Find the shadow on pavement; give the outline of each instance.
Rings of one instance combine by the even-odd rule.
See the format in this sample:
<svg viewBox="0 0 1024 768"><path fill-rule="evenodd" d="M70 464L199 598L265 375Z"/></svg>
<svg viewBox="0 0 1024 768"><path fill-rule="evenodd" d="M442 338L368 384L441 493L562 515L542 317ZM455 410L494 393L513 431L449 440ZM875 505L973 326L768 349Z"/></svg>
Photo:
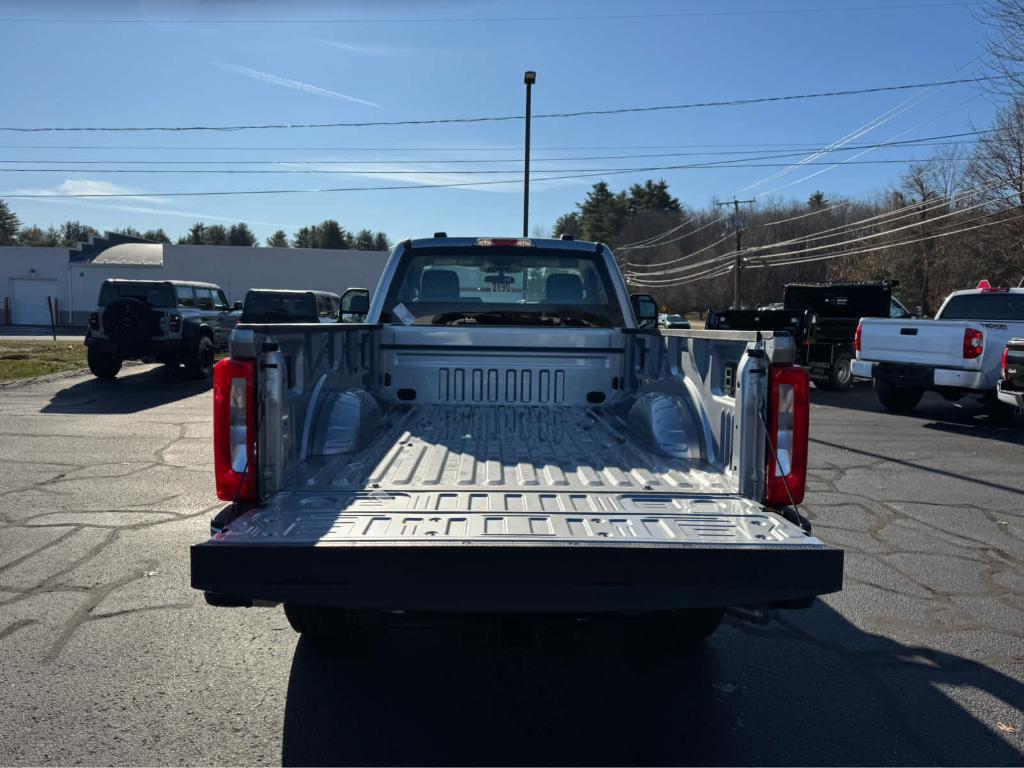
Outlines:
<svg viewBox="0 0 1024 768"><path fill-rule="evenodd" d="M1021 764L1022 754L996 733L997 722L979 722L954 700L957 691L980 691L991 705L975 709L988 712L1024 708L1024 690L1017 681L985 665L930 649L913 647L861 631L820 601L812 610L785 614L781 620L759 627L731 617L703 650L660 663L622 638L596 637L566 651L518 648L495 651L465 651L447 630L391 632L367 658L328 658L300 639L293 660L284 716L282 756L283 765L536 764L574 765L741 764L797 765L816 764Z"/></svg>
<svg viewBox="0 0 1024 768"><path fill-rule="evenodd" d="M90 378L58 391L43 409L42 413L75 414L126 414L135 413L197 395L210 389L213 383L208 380L194 380L186 378L183 369L167 369L161 366L136 373L122 372L113 382Z"/></svg>
<svg viewBox="0 0 1024 768"><path fill-rule="evenodd" d="M952 403L935 393L927 392L915 410L909 415L887 414L894 418L931 419L930 423L923 424L924 428L941 429L949 426L959 434L990 439L1003 439L1017 443L1021 433L1020 428L1024 423L1018 416L1010 425L993 424L978 403L967 398ZM886 413L875 395L870 383L858 382L851 389L833 391L811 388L811 405L825 406L872 413Z"/></svg>

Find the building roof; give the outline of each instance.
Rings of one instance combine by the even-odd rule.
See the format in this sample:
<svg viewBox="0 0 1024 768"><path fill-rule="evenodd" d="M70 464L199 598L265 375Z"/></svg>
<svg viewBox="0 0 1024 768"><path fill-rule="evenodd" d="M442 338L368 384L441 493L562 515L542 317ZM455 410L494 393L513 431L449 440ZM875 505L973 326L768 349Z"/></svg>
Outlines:
<svg viewBox="0 0 1024 768"><path fill-rule="evenodd" d="M163 245L158 243L122 243L105 249L91 259L92 265L138 265L163 266Z"/></svg>

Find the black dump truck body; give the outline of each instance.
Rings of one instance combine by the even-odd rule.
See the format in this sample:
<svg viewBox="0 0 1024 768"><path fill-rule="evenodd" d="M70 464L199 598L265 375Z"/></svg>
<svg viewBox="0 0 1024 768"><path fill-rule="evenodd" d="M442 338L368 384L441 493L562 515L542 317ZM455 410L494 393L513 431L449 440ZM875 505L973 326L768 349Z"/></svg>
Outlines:
<svg viewBox="0 0 1024 768"><path fill-rule="evenodd" d="M785 286L783 308L772 310L709 310L706 328L710 330L752 330L791 334L796 344L798 364L808 368L811 378L820 387L837 389L850 386L853 382L852 367L856 329L861 317L909 317L910 313L892 296L893 283L884 281L876 283L789 284Z"/></svg>

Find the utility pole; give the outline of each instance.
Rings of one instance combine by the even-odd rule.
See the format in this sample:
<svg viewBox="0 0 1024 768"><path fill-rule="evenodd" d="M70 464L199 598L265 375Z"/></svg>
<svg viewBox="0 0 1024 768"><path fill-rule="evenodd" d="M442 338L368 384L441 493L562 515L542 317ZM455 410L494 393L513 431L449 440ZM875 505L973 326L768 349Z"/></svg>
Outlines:
<svg viewBox="0 0 1024 768"><path fill-rule="evenodd" d="M536 71L525 71L524 76L524 82L526 89L525 132L524 192L523 215L523 238L529 237L529 194L530 164L531 118L531 103L532 87L536 80Z"/></svg>
<svg viewBox="0 0 1024 768"><path fill-rule="evenodd" d="M733 205L732 224L735 231L735 248L733 309L741 309L741 285L742 259L742 229L740 225L739 208L740 204L747 204L751 205L757 201L753 199L747 200L738 200L734 197L732 201L717 202L717 206Z"/></svg>

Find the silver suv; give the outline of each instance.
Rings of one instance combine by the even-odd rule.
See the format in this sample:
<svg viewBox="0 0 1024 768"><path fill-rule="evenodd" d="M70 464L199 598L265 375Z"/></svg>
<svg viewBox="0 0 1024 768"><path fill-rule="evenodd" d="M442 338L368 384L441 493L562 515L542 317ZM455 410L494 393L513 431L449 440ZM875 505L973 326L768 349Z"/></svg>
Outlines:
<svg viewBox="0 0 1024 768"><path fill-rule="evenodd" d="M158 362L175 367L182 363L190 375L196 378L211 377L216 353L226 350L230 334L240 316L240 304L230 305L222 289L215 284L198 282L129 280L109 279L102 284L96 311L90 315L85 343L88 348L88 364L94 375L105 380L115 379L124 359L137 359L147 362Z"/></svg>

